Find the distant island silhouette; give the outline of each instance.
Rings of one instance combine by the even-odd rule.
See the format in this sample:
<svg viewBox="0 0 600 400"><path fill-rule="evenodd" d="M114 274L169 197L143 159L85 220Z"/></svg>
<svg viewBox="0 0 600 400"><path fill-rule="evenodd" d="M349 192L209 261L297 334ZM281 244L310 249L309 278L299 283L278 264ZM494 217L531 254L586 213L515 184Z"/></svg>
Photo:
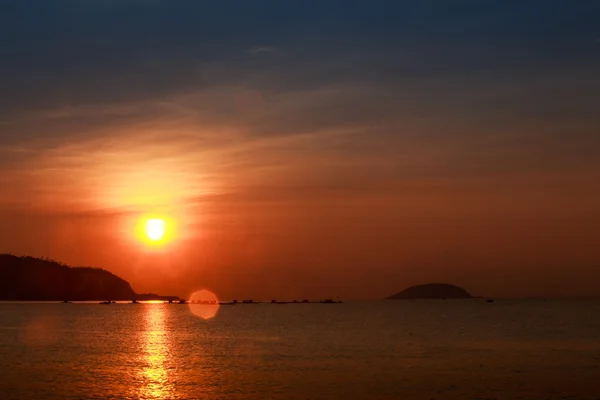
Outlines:
<svg viewBox="0 0 600 400"><path fill-rule="evenodd" d="M472 296L464 289L455 285L444 283L429 283L427 284L417 285L408 288L387 298L388 299L457 299L472 298Z"/></svg>
<svg viewBox="0 0 600 400"><path fill-rule="evenodd" d="M119 300L179 300L178 296L162 296L155 294L136 294L128 282L104 269L92 267L72 267L50 259L44 259L25 256L21 257L9 254L0 254L0 301L76 301Z"/></svg>

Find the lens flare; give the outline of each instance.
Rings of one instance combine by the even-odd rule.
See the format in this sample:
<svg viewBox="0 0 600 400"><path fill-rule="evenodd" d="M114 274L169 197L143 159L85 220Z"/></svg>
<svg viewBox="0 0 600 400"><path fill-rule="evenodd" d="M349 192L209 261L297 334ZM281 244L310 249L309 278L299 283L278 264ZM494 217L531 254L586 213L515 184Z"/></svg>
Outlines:
<svg viewBox="0 0 600 400"><path fill-rule="evenodd" d="M190 296L188 302L188 306L191 312L195 315L203 319L210 319L216 316L219 309L219 302L217 296L213 293L207 290L203 289L195 292Z"/></svg>

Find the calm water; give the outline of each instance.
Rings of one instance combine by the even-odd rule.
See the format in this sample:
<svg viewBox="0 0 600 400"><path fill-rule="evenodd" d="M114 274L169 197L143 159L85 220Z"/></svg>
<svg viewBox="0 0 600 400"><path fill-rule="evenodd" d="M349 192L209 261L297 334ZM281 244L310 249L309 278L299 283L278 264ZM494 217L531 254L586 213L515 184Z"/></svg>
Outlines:
<svg viewBox="0 0 600 400"><path fill-rule="evenodd" d="M243 305L222 307L214 319L206 321L193 316L185 305L145 304L140 305L52 304L0 304L0 399L85 399L89 398L162 399L481 399L600 399L600 301L578 301L506 300L489 304L479 300L463 301L414 301L355 303L332 305Z"/></svg>

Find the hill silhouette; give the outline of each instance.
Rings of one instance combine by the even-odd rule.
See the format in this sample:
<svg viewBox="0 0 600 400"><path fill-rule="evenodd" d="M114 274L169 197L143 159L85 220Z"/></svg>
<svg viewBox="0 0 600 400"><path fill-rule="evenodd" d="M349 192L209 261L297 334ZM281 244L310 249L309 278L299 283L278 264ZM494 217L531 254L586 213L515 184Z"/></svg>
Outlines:
<svg viewBox="0 0 600 400"><path fill-rule="evenodd" d="M52 301L69 300L73 301L112 300L122 300L179 299L174 296L160 296L152 294L140 295L135 293L128 282L104 269L92 267L72 267L50 259L42 259L27 256L23 257L7 254L0 254L0 300L25 301Z"/></svg>
<svg viewBox="0 0 600 400"><path fill-rule="evenodd" d="M430 283L410 287L402 291L387 298L388 299L434 299L457 298L470 298L472 297L465 289L451 284L441 283Z"/></svg>

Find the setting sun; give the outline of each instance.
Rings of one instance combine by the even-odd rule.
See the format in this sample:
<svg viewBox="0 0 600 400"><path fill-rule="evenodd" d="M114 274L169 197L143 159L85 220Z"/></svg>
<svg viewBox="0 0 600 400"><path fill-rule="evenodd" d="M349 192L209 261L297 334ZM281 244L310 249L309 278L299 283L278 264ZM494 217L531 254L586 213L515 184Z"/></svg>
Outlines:
<svg viewBox="0 0 600 400"><path fill-rule="evenodd" d="M171 215L160 213L153 213L151 214L139 215L135 218L134 227L134 239L145 246L144 247L151 249L162 249L166 246L170 245L175 241L181 237L181 227L177 222L177 218Z"/></svg>
<svg viewBox="0 0 600 400"><path fill-rule="evenodd" d="M165 221L161 219L154 218L146 220L145 229L146 235L150 240L155 241L162 239L165 233Z"/></svg>

